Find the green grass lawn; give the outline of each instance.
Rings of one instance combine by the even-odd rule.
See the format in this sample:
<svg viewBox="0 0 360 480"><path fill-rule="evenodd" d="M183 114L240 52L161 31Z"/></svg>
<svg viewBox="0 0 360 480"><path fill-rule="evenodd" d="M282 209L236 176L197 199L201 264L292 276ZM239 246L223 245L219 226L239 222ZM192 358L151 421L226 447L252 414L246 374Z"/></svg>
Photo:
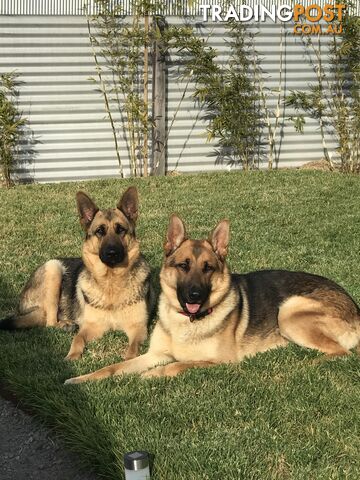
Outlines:
<svg viewBox="0 0 360 480"><path fill-rule="evenodd" d="M145 449L154 455L153 480L284 479L360 479L360 359L355 355L318 363L320 354L294 346L265 353L236 365L190 370L178 378L142 380L135 375L75 386L64 386L63 381L68 377L85 373L119 360L127 339L121 333L112 333L89 345L82 360L70 364L63 361L71 342L71 335L54 329L35 329L31 331L11 333L0 332L0 376L5 384L57 432L86 465L90 465L106 478L123 479L122 453L135 449ZM55 256L76 256L80 254L82 234L77 219L74 195L81 188L94 197L100 206L112 207L128 185L136 184L140 191L141 211L137 232L144 253L154 270L155 283L162 257L162 246L169 215L176 211L184 220L192 237L205 237L221 218L230 218L232 235L229 262L233 271L242 272L267 268L282 268L303 270L327 276L344 286L356 301L360 302L360 177L317 172L287 171L275 173L236 173L127 180L112 180L52 185L19 186L8 191L0 189L0 314L8 313L14 306L22 286L35 266Z"/></svg>

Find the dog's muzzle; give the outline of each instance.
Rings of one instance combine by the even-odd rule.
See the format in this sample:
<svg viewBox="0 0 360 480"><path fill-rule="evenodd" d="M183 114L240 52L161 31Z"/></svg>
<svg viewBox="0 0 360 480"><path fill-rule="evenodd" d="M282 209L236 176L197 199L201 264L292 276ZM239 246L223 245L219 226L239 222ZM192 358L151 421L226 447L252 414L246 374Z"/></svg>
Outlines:
<svg viewBox="0 0 360 480"><path fill-rule="evenodd" d="M124 248L122 247L110 245L100 251L100 258L103 263L112 268L117 266L121 264L124 260L125 256Z"/></svg>
<svg viewBox="0 0 360 480"><path fill-rule="evenodd" d="M196 285L179 285L177 290L177 294L179 302L183 309L182 313L190 318L191 321L202 318L208 314L209 309L202 311L201 310L202 307L207 300L210 292L210 288L205 285Z"/></svg>

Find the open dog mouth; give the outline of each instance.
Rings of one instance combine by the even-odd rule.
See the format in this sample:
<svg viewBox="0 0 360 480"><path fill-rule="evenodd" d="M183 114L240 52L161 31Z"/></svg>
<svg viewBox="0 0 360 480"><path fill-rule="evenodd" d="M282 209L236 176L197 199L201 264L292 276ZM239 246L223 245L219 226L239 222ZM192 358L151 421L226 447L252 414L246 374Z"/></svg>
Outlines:
<svg viewBox="0 0 360 480"><path fill-rule="evenodd" d="M200 311L201 305L202 304L194 303L187 303L185 304L186 310L187 312L193 315L198 313Z"/></svg>
<svg viewBox="0 0 360 480"><path fill-rule="evenodd" d="M200 319L208 314L209 308L206 309L205 305L208 303L211 290L209 286L205 285L187 285L179 284L177 288L177 298L180 305L182 309L179 313L185 315L190 318L191 322L195 319Z"/></svg>

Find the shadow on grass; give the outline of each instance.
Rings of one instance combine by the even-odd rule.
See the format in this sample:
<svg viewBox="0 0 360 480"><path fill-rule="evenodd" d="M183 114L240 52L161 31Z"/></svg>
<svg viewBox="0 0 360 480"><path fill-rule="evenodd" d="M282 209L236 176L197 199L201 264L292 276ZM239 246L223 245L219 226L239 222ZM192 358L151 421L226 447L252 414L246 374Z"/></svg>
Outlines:
<svg viewBox="0 0 360 480"><path fill-rule="evenodd" d="M82 367L82 359L75 365L64 360L71 338L70 334L54 329L35 328L27 331L0 332L1 363L0 368L0 382L5 390L14 394L21 408L41 418L48 427L52 428L63 443L67 448L78 455L79 463L109 478L121 478L118 473L123 470L120 456L114 453L112 432L103 421L103 415L97 409L99 403L99 388L94 389L98 392L93 396L91 385L80 385L75 388L63 385L65 379L79 374L79 366L82 372L89 371L92 367Z"/></svg>
<svg viewBox="0 0 360 480"><path fill-rule="evenodd" d="M16 294L12 286L9 285L0 274L0 320L4 316L12 312L16 306L17 298Z"/></svg>
<svg viewBox="0 0 360 480"><path fill-rule="evenodd" d="M53 429L64 445L78 456L79 463L88 469L92 469L102 477L118 479L123 477L123 453L130 449L144 448L141 444L128 447L116 438L116 429L112 428L112 418L114 414L122 418L126 424L126 409L128 398L126 393L120 393L120 397L125 400L121 406L113 399L112 391L116 386L116 380L72 386L65 386L64 381L68 378L91 371L111 363L121 361L120 354L126 338L118 332L105 335L100 341L89 344L82 359L76 362L70 362L63 360L70 347L72 335L61 330L53 328L34 328L27 330L19 330L14 332L0 331L0 388L24 410L39 417L49 427ZM14 304L14 292L1 278L1 311L9 314ZM158 292L158 270L152 273L156 292ZM134 393L134 379L130 380L132 393Z"/></svg>

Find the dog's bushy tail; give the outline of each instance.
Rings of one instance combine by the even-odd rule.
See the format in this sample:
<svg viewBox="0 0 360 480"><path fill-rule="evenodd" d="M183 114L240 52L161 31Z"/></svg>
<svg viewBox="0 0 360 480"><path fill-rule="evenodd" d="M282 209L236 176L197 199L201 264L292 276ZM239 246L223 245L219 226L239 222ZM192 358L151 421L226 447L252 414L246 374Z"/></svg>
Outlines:
<svg viewBox="0 0 360 480"><path fill-rule="evenodd" d="M18 329L35 327L36 326L45 326L46 322L45 312L41 309L37 307L31 309L24 312L16 313L10 315L0 320L0 330L6 330L10 331Z"/></svg>

